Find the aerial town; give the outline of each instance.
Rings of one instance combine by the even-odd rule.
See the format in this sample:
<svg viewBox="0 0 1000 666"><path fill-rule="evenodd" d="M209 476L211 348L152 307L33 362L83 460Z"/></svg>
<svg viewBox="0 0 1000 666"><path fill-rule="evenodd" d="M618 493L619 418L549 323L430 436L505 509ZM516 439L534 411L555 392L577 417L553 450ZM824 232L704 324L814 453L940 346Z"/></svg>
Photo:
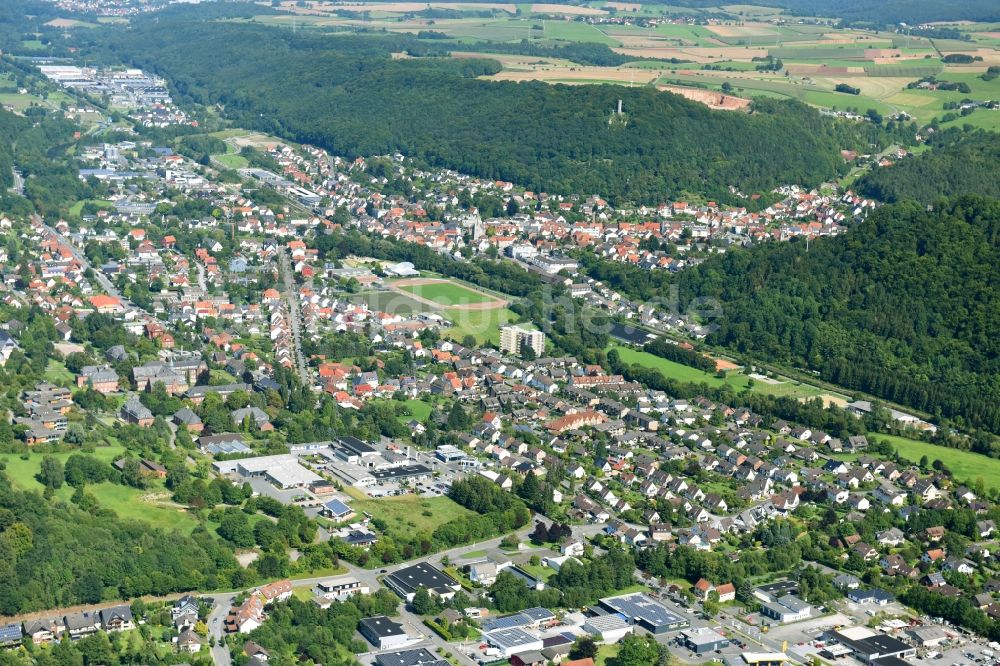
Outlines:
<svg viewBox="0 0 1000 666"><path fill-rule="evenodd" d="M895 448L903 440L933 451L935 438L957 436L926 415L701 345L721 315L630 294L607 275L656 280L736 248L836 236L861 223L878 204L834 183L808 190L791 183L742 207L695 200L616 208L598 194L556 195L422 165L401 154L348 158L253 131L201 134L194 116L172 100L163 79L139 69L104 69L57 63L39 66L46 85L72 98L57 114L80 127L72 168L90 194L60 215L0 211L0 357L10 418L0 434L4 508L14 488L94 516L146 521L208 551L212 565L81 578L72 596L51 596L26 584L1 595L0 646L35 656L77 645L88 663L285 664L307 618L325 617L338 652L309 654L314 663L339 656L378 666L601 664L634 663L879 666L1000 663L1000 576L997 563L997 487L949 467L946 455L905 455ZM884 155L842 155L860 168L880 168L914 158L900 147ZM93 2L100 14L116 14L116 2ZM100 111L105 102L121 110L114 119ZM15 528L0 513L0 537Z"/></svg>

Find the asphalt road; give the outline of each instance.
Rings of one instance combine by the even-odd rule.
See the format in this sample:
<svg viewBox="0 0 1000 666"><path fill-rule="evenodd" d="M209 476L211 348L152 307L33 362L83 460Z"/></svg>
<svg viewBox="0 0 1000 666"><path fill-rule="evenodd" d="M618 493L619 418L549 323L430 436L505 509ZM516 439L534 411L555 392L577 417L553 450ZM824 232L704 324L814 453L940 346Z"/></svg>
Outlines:
<svg viewBox="0 0 1000 666"><path fill-rule="evenodd" d="M304 385L310 386L311 382L302 352L301 339L301 320L299 306L299 301L296 291L292 271L291 263L287 251L282 251L279 255L279 259L284 288L283 290L288 311L293 339L296 366Z"/></svg>
<svg viewBox="0 0 1000 666"><path fill-rule="evenodd" d="M107 294L121 298L123 303L127 307L136 307L122 296L116 286L98 269L93 268L83 251L74 244L66 237L61 235L53 228L45 224L44 227L51 236L58 239L66 245L75 259L85 268L91 268L95 279ZM43 221L35 214L33 218L39 222Z"/></svg>
<svg viewBox="0 0 1000 666"><path fill-rule="evenodd" d="M346 572L338 575L351 576L369 587L373 591L381 587L380 578L399 569L423 562L430 562L436 565L445 557L452 561L461 561L468 552L485 551L489 554L500 554L500 543L503 536L457 547L388 567L382 575L381 570L361 568L345 563ZM407 609L405 603L401 603L399 617L411 636L423 636L422 640L411 647L425 647L432 651L441 648L452 653L459 663L469 666L475 666L475 662L429 629L422 623L422 618ZM216 644L212 649L213 660L216 666L231 666L231 657L224 641L223 622L232 605L232 600L242 592L213 594L215 604L209 616L209 631ZM573 527L573 536L585 538L595 535L603 529L603 525L594 524ZM311 588L320 582L337 576L325 576L297 579L291 581L295 588ZM534 528L535 520L540 520L548 525L552 522L542 516L538 516L528 524L517 533L524 539Z"/></svg>

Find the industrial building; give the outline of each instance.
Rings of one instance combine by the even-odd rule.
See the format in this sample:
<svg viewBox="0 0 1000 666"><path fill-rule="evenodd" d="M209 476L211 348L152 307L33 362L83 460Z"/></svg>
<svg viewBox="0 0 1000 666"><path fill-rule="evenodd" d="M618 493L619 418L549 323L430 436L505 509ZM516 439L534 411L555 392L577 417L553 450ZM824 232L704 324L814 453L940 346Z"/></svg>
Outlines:
<svg viewBox="0 0 1000 666"><path fill-rule="evenodd" d="M381 654L375 657L374 666L451 666L450 662L436 656L425 648L415 649Z"/></svg>
<svg viewBox="0 0 1000 666"><path fill-rule="evenodd" d="M761 608L761 614L766 617L776 620L782 623L793 622L808 618L811 613L811 605L794 595L789 594L778 598L776 600L762 603Z"/></svg>
<svg viewBox="0 0 1000 666"><path fill-rule="evenodd" d="M633 632L633 626L620 614L614 613L612 614L588 618L582 625L582 629L594 637L596 641L608 644L614 644L621 640L626 635Z"/></svg>
<svg viewBox="0 0 1000 666"><path fill-rule="evenodd" d="M653 634L659 634L686 628L690 625L689 620L672 612L663 605L642 593L629 594L601 599L599 605L611 613L618 613L632 624L637 624Z"/></svg>
<svg viewBox="0 0 1000 666"><path fill-rule="evenodd" d="M279 489L304 488L323 479L320 476L302 466L294 455L287 454L271 455L227 461L219 461L212 464L218 473L225 475L237 475L245 479L264 478Z"/></svg>
<svg viewBox="0 0 1000 666"><path fill-rule="evenodd" d="M878 634L863 626L857 626L828 632L828 636L850 650L854 657L866 664L871 664L877 660L893 657L903 659L916 655L916 648L900 640L885 634Z"/></svg>
<svg viewBox="0 0 1000 666"><path fill-rule="evenodd" d="M385 616L377 616L369 618L365 618L360 621L358 627L359 632L373 645L380 649L389 649L405 645L409 639L402 625Z"/></svg>
<svg viewBox="0 0 1000 666"><path fill-rule="evenodd" d="M428 563L421 562L414 565L402 568L387 576L384 580L384 584L408 602L412 601L415 592L422 587L433 595L443 599L450 599L462 587L455 579Z"/></svg>
<svg viewBox="0 0 1000 666"><path fill-rule="evenodd" d="M379 485L385 482L420 481L425 479L432 475L432 470L424 465L418 464L412 464L371 471L371 475Z"/></svg>
<svg viewBox="0 0 1000 666"><path fill-rule="evenodd" d="M506 629L498 629L494 631L484 633L483 638L488 644L498 649L503 657L507 658L516 653L542 650L544 646L542 639L517 627Z"/></svg>
<svg viewBox="0 0 1000 666"><path fill-rule="evenodd" d="M682 631L680 635L684 645L689 649L699 655L715 651L729 646L729 642L727 638L719 633L707 627L699 627L697 628L690 628Z"/></svg>

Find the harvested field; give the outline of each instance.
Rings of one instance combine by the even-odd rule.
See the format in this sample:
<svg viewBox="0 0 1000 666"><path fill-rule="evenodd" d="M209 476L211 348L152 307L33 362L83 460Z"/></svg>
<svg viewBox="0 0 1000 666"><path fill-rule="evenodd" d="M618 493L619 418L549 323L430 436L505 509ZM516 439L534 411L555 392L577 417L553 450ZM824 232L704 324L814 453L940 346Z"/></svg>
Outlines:
<svg viewBox="0 0 1000 666"><path fill-rule="evenodd" d="M611 2L607 2L604 6L607 8L612 8L620 11L637 12L642 9L642 5L637 3Z"/></svg>
<svg viewBox="0 0 1000 666"><path fill-rule="evenodd" d="M770 36L779 35L778 31L770 26L762 24L746 24L741 26L735 25L710 25L706 26L709 31L721 37L735 37Z"/></svg>
<svg viewBox="0 0 1000 666"><path fill-rule="evenodd" d="M456 2L375 2L367 3L363 2L339 4L325 3L317 3L308 8L299 7L296 2L287 1L281 3L281 9L303 13L310 13L314 14L331 13L337 10L362 11L374 11L390 13L405 13L418 12L429 8L453 9L457 10L473 8L474 9L495 9L508 12L513 15L516 11L516 5L505 3L476 3L472 4Z"/></svg>
<svg viewBox="0 0 1000 666"><path fill-rule="evenodd" d="M864 54L866 59L885 58L899 58L903 53L898 49L865 49Z"/></svg>
<svg viewBox="0 0 1000 666"><path fill-rule="evenodd" d="M455 52L450 53L452 58L483 58L495 60L501 63L505 69L531 70L544 67L561 67L565 68L576 67L581 67L568 60L562 59L514 54L497 54L482 52Z"/></svg>
<svg viewBox="0 0 1000 666"><path fill-rule="evenodd" d="M632 57L641 58L666 59L675 58L698 63L713 63L728 60L749 60L755 57L765 57L769 54L765 48L729 47L682 47L642 48L612 47L613 51Z"/></svg>
<svg viewBox="0 0 1000 666"><path fill-rule="evenodd" d="M750 100L703 89L669 85L657 85L658 90L674 93L693 101L696 101L716 110L742 110L747 108L752 104ZM716 363L726 363L720 360Z"/></svg>
<svg viewBox="0 0 1000 666"><path fill-rule="evenodd" d="M570 67L560 66L558 67L544 67L523 71L504 70L489 78L493 80L522 81L572 82L589 83L596 81L604 81L612 83L633 83L637 85L644 85L656 81L662 72L651 70L642 70L631 68L595 67L586 67L582 66Z"/></svg>
<svg viewBox="0 0 1000 666"><path fill-rule="evenodd" d="M531 7L532 12L537 13L576 15L589 15L593 16L606 14L608 13L604 10L591 7L541 3L543 4L532 4Z"/></svg>

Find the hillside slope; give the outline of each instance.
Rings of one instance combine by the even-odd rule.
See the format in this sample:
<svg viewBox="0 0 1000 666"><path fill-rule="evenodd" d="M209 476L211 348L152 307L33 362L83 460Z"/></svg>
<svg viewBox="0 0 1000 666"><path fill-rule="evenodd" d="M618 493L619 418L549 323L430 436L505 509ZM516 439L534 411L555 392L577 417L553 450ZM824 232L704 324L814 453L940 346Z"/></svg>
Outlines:
<svg viewBox="0 0 1000 666"><path fill-rule="evenodd" d="M1000 197L1000 181L995 170L1000 163L1000 134L984 131L969 134L953 130L931 139L933 149L916 157L906 159L889 167L875 169L859 179L855 187L860 193L883 201L892 202L910 199L929 204L942 197L968 196L972 195Z"/></svg>
<svg viewBox="0 0 1000 666"><path fill-rule="evenodd" d="M720 200L753 203L730 193L733 185L747 194L769 191L779 184L798 183L811 187L846 170L838 151L879 139L882 131L869 125L832 120L798 103L761 100L752 114L715 112L678 96L650 89L603 85L574 86L486 81L476 77L498 71L494 61L443 58L391 59L389 51L396 41L371 37L294 35L286 31L238 24L178 23L164 27L164 22L124 31L93 32L93 52L113 61L125 58L166 75L181 95L202 103L221 105L235 122L352 156L400 152L431 165L445 166L490 179L511 180L534 190L564 193L598 193L613 201L660 202L692 192ZM619 98L624 99L625 118L611 117Z"/></svg>
<svg viewBox="0 0 1000 666"><path fill-rule="evenodd" d="M824 379L978 427L1000 432L1000 297L1000 201L993 199L960 199L929 213L921 204L907 203L884 207L847 235L814 241L808 249L800 242L762 245L747 251L735 250L678 276L683 300L707 295L720 300L724 313L718 330L708 339L749 355L817 370Z"/></svg>

